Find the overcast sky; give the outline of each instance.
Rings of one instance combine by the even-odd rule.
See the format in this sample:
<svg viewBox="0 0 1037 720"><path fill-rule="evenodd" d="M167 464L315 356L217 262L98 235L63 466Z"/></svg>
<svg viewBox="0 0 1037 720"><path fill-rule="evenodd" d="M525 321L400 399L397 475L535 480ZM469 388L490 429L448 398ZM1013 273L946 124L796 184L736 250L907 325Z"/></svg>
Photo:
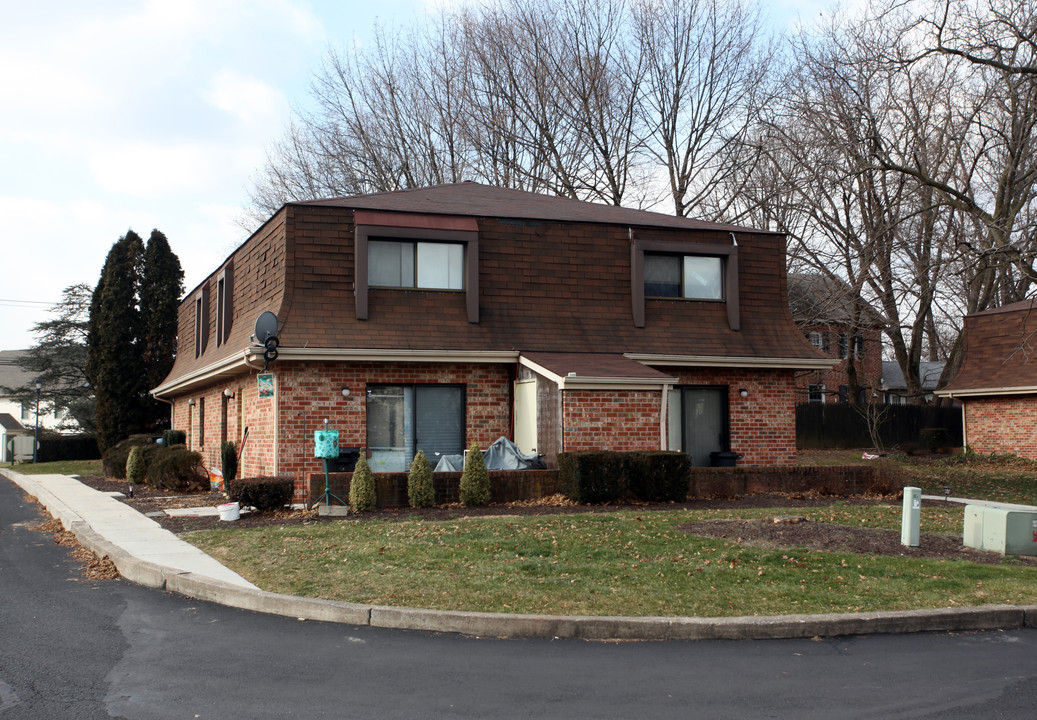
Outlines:
<svg viewBox="0 0 1037 720"><path fill-rule="evenodd" d="M248 180L263 163L265 148L282 133L292 109L306 104L308 81L328 47L368 39L375 23L401 27L420 19L430 8L453 0L88 0L0 0L0 268L0 350L23 349L35 343L30 326L51 316L48 311L68 285L95 282L110 246L130 228L146 239L153 227L165 233L184 268L186 290L192 289L246 238L236 221L245 205ZM794 3L782 0L781 21L821 4L812 0Z"/></svg>

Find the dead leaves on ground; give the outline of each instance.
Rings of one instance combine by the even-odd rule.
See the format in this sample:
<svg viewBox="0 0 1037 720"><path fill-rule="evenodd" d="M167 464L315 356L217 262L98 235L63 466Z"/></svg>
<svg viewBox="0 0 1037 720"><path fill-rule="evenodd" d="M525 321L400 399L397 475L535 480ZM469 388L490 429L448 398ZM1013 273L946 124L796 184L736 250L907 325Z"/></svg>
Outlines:
<svg viewBox="0 0 1037 720"><path fill-rule="evenodd" d="M27 526L29 530L52 535L56 544L68 548L70 556L81 564L81 580L110 580L119 578L120 574L114 564L107 555L101 558L91 551L81 545L73 533L65 530L58 519L52 518L46 521Z"/></svg>

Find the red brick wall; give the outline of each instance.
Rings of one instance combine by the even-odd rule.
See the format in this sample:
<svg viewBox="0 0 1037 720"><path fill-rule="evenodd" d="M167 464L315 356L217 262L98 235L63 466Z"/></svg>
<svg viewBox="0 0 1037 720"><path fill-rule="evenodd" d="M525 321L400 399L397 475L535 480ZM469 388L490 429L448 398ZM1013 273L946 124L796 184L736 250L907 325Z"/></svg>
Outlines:
<svg viewBox="0 0 1037 720"><path fill-rule="evenodd" d="M840 402L839 387L848 384L847 366L851 361L856 364L858 380L862 387L872 388L873 393L881 387L882 369L882 353L881 332L877 327L856 331L863 337L864 349L863 358L853 360L852 349L852 340L848 350L850 357L842 360L830 370L826 371L819 370L799 373L796 378L796 402L807 402L809 397L808 393L810 385L824 385L826 389L825 402ZM831 323L806 326L801 329L806 334L812 331L829 333L829 351L824 353L827 357L839 359L838 335L842 332L853 335L845 325Z"/></svg>
<svg viewBox="0 0 1037 720"><path fill-rule="evenodd" d="M251 377L245 385L246 419L249 435L239 475L243 477L278 474L297 478L296 502L305 502L305 475L322 471L321 461L313 457L313 431L322 429L325 418L330 429L339 430L341 447L362 447L366 446L366 383L420 384L425 383L462 384L466 385L466 445L474 441L484 448L501 436L511 436L511 378L509 366L482 364L346 363L296 362L279 366L275 362L271 369L275 376L276 394L274 398L258 398L255 378ZM219 462L218 415L209 421L209 402L217 403L222 386L206 389L207 406L206 456ZM342 387L350 388L350 396L342 397ZM279 422L275 439L275 412Z"/></svg>
<svg viewBox="0 0 1037 720"><path fill-rule="evenodd" d="M583 450L651 450L660 448L660 427L661 393L656 391L564 391L562 401L564 450L569 452Z"/></svg>
<svg viewBox="0 0 1037 720"><path fill-rule="evenodd" d="M681 385L727 386L730 430L730 450L744 456L737 461L739 466L790 466L796 463L795 399L794 374L792 370L658 368L676 377ZM740 397L739 391L744 388L749 394L745 399Z"/></svg>
<svg viewBox="0 0 1037 720"><path fill-rule="evenodd" d="M232 440L240 446L242 430L239 402L246 404L245 425L249 425L249 416L259 418L261 427L264 410L259 404L255 376L223 382L178 398L174 403L172 428L187 431L187 447L201 453L206 467L219 469L221 465L221 448L223 440ZM253 436L251 432L239 469L239 477L248 465L264 464L266 452L262 443L252 447ZM199 432L201 415L198 411L204 400L204 436ZM225 390L230 390L234 396L229 398L223 395ZM195 402L194 407L188 404L192 398ZM258 434L263 435L262 426Z"/></svg>
<svg viewBox="0 0 1037 720"><path fill-rule="evenodd" d="M1037 459L1037 394L1012 396L998 396L978 398L962 398L964 403L963 412L966 426L965 441L968 447L978 453L1014 454L1031 459Z"/></svg>

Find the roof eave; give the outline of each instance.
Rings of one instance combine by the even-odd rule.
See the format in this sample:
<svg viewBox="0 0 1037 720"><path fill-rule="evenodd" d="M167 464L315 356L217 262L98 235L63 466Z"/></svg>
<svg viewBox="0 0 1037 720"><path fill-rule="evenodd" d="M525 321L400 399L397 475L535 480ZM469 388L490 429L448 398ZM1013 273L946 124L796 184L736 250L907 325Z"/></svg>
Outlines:
<svg viewBox="0 0 1037 720"><path fill-rule="evenodd" d="M741 368L824 370L831 369L842 360L827 358L793 358L769 357L711 356L674 355L641 353L624 353L624 356L650 366L699 367L734 367Z"/></svg>
<svg viewBox="0 0 1037 720"><path fill-rule="evenodd" d="M1016 395L1037 394L1037 386L1019 386L1014 387L966 388L962 389L946 388L933 391L936 396L957 398L964 397Z"/></svg>

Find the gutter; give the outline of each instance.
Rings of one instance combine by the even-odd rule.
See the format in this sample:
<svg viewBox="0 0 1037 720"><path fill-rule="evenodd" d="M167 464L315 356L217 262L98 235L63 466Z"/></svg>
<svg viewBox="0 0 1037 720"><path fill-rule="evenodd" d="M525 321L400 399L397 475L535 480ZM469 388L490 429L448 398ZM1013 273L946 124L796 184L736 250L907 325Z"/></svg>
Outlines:
<svg viewBox="0 0 1037 720"><path fill-rule="evenodd" d="M951 390L949 391L945 389L934 391L935 395L943 397L956 398L982 396L995 396L1037 394L1037 386L1020 386L1014 387L973 388L961 390Z"/></svg>
<svg viewBox="0 0 1037 720"><path fill-rule="evenodd" d="M829 358L770 358L735 356L710 356L668 355L644 353L623 353L625 357L649 366L698 367L733 367L767 369L791 369L824 370L831 369L842 360Z"/></svg>

